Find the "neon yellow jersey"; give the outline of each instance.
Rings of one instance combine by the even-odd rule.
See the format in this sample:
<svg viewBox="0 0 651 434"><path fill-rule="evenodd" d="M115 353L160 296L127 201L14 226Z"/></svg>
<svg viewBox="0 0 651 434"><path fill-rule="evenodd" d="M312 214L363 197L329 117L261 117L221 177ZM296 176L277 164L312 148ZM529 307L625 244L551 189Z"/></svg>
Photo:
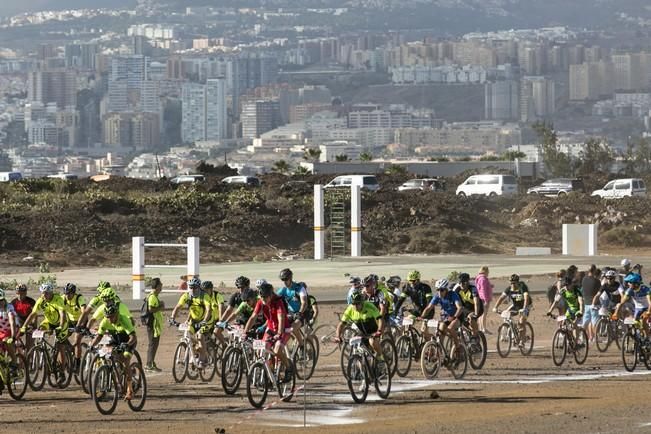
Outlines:
<svg viewBox="0 0 651 434"><path fill-rule="evenodd" d="M341 317L341 322L352 322L357 323L364 322L377 319L381 316L379 309L371 302L365 301L360 312L357 310L354 305L349 305L344 312Z"/></svg>
<svg viewBox="0 0 651 434"><path fill-rule="evenodd" d="M46 301L43 294L36 302L32 311L39 313L43 313L45 319L49 324L58 325L61 320L61 315L66 315L65 302L60 294L55 293L50 301Z"/></svg>
<svg viewBox="0 0 651 434"><path fill-rule="evenodd" d="M387 306L387 312L393 312L393 294L385 284L381 282L378 282L377 288L384 296Z"/></svg>
<svg viewBox="0 0 651 434"><path fill-rule="evenodd" d="M108 318L104 318L101 322L98 328L98 335L102 335L108 333L113 334L117 334L124 333L130 335L135 333L135 329L131 320L131 318L119 313L117 322L115 324L111 322Z"/></svg>
<svg viewBox="0 0 651 434"><path fill-rule="evenodd" d="M205 315L206 311L211 309L211 304L208 298L203 293L196 297L191 297L188 293L184 293L180 298L177 304L178 307L185 307L189 310L191 319L196 322L202 321Z"/></svg>
<svg viewBox="0 0 651 434"><path fill-rule="evenodd" d="M86 304L85 298L80 294L75 294L72 299L68 299L65 295L63 298L64 300L66 313L69 321L76 322L81 315L83 308Z"/></svg>
<svg viewBox="0 0 651 434"><path fill-rule="evenodd" d="M209 301L211 308L212 314L209 320L211 323L219 320L221 313L221 307L224 302L224 298L222 294L213 290L213 294L204 294Z"/></svg>
<svg viewBox="0 0 651 434"><path fill-rule="evenodd" d="M105 319L104 311L107 304L103 304L93 313L92 319L99 321ZM119 315L124 316L131 319L132 317L130 312L125 303L118 303Z"/></svg>

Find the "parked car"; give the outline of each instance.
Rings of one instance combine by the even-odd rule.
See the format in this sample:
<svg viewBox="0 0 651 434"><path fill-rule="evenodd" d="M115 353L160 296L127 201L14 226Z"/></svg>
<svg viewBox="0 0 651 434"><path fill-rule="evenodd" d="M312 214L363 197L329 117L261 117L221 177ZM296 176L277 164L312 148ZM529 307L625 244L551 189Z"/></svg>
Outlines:
<svg viewBox="0 0 651 434"><path fill-rule="evenodd" d="M445 190L445 181L441 179L437 178L422 178L420 179L412 179L407 181L398 187L398 191L408 191L412 190L429 191L441 191Z"/></svg>
<svg viewBox="0 0 651 434"><path fill-rule="evenodd" d="M375 191L379 190L380 186L375 175L342 175L338 176L323 187L325 188L348 187L355 185L359 185L363 189L371 191Z"/></svg>
<svg viewBox="0 0 651 434"><path fill-rule="evenodd" d="M0 182L14 182L22 180L22 176L21 172L0 172Z"/></svg>
<svg viewBox="0 0 651 434"><path fill-rule="evenodd" d="M644 182L642 179L632 178L627 179L618 179L610 181L601 189L596 190L592 192L591 196L596 196L602 198L618 198L636 196L646 196L647 190Z"/></svg>
<svg viewBox="0 0 651 434"><path fill-rule="evenodd" d="M192 183L199 182L203 182L205 179L204 175L198 174L187 174L185 175L180 175L171 179L170 182L173 184Z"/></svg>
<svg viewBox="0 0 651 434"><path fill-rule="evenodd" d="M491 196L504 195L513 195L518 193L518 186L516 178L512 175L491 174L472 175L456 188L456 194L460 196L481 195Z"/></svg>
<svg viewBox="0 0 651 434"><path fill-rule="evenodd" d="M220 182L230 184L242 184L252 186L260 186L260 181L258 177L252 176L230 176L225 178Z"/></svg>
<svg viewBox="0 0 651 434"><path fill-rule="evenodd" d="M538 186L532 187L527 190L527 194L536 194L548 196L561 196L573 192L585 192L584 182L580 179L574 178L557 178L547 180Z"/></svg>
<svg viewBox="0 0 651 434"><path fill-rule="evenodd" d="M76 174L64 173L57 173L59 174L48 175L47 178L61 179L64 180L75 180L79 178Z"/></svg>

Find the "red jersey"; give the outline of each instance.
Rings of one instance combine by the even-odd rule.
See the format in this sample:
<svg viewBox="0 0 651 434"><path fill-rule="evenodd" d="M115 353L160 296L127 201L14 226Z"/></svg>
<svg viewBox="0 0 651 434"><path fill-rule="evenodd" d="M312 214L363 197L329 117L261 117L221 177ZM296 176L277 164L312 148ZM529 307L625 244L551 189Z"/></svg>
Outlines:
<svg viewBox="0 0 651 434"><path fill-rule="evenodd" d="M288 329L289 325L287 314L287 310L281 298L273 295L269 303L265 305L262 300L258 300L253 313L253 317L257 315L262 311L268 330L273 332L279 335L279 313L281 313L284 318L284 327Z"/></svg>
<svg viewBox="0 0 651 434"><path fill-rule="evenodd" d="M13 306L16 313L17 318L21 324L25 320L26 320L29 315L32 311L34 305L35 305L36 301L30 297L26 297L22 302L19 298L15 298L11 303Z"/></svg>

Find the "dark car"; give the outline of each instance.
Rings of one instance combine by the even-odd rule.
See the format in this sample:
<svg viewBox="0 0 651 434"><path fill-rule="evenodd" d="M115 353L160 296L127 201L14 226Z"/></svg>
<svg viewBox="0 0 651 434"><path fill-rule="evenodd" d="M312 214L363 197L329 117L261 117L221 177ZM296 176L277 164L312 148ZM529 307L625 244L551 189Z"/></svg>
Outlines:
<svg viewBox="0 0 651 434"><path fill-rule="evenodd" d="M529 188L527 191L528 194L535 194L547 196L560 196L565 195L571 192L585 192L585 188L582 180L575 178L557 178L555 179L550 179L537 186Z"/></svg>

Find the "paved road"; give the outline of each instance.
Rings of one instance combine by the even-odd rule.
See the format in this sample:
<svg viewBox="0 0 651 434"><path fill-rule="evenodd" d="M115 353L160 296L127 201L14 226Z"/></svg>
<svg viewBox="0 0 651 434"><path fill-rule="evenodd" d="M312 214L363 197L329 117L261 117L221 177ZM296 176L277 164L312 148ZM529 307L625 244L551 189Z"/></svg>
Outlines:
<svg viewBox="0 0 651 434"><path fill-rule="evenodd" d="M301 260L259 263L255 262L212 264L201 265L201 278L211 280L217 285L222 285L226 293L233 292L233 282L238 275L246 275L253 280L263 277L275 285L279 284L277 277L279 270L286 267L292 268L297 280L304 280L309 284L311 292L322 301L340 300L348 281L347 274L363 276L373 272L381 276L400 275L404 278L409 271L415 269L420 270L424 280L433 280L446 276L453 271L465 271L474 276L482 264L490 266L490 276L498 290L506 284L506 279L513 273L528 276L530 289L540 293L552 283L551 274L574 263L582 270L594 262L597 266L618 265L621 258L609 256L587 257L488 255L446 255L424 256L408 256L342 258L321 261ZM131 298L131 268L96 268L53 270L59 284L74 282L80 287L86 289L94 288L99 280L107 280L125 291L123 299ZM179 275L184 273L184 269L153 268L146 270L146 275L162 278L165 289L174 289L179 281ZM7 274L0 277L4 281L15 279L20 282L25 282L29 279L38 279L40 273L36 271L28 273ZM178 294L163 294L168 307L178 298ZM651 262L651 257L634 257L634 261L644 265ZM139 307L140 302L136 299L130 303L132 308Z"/></svg>

